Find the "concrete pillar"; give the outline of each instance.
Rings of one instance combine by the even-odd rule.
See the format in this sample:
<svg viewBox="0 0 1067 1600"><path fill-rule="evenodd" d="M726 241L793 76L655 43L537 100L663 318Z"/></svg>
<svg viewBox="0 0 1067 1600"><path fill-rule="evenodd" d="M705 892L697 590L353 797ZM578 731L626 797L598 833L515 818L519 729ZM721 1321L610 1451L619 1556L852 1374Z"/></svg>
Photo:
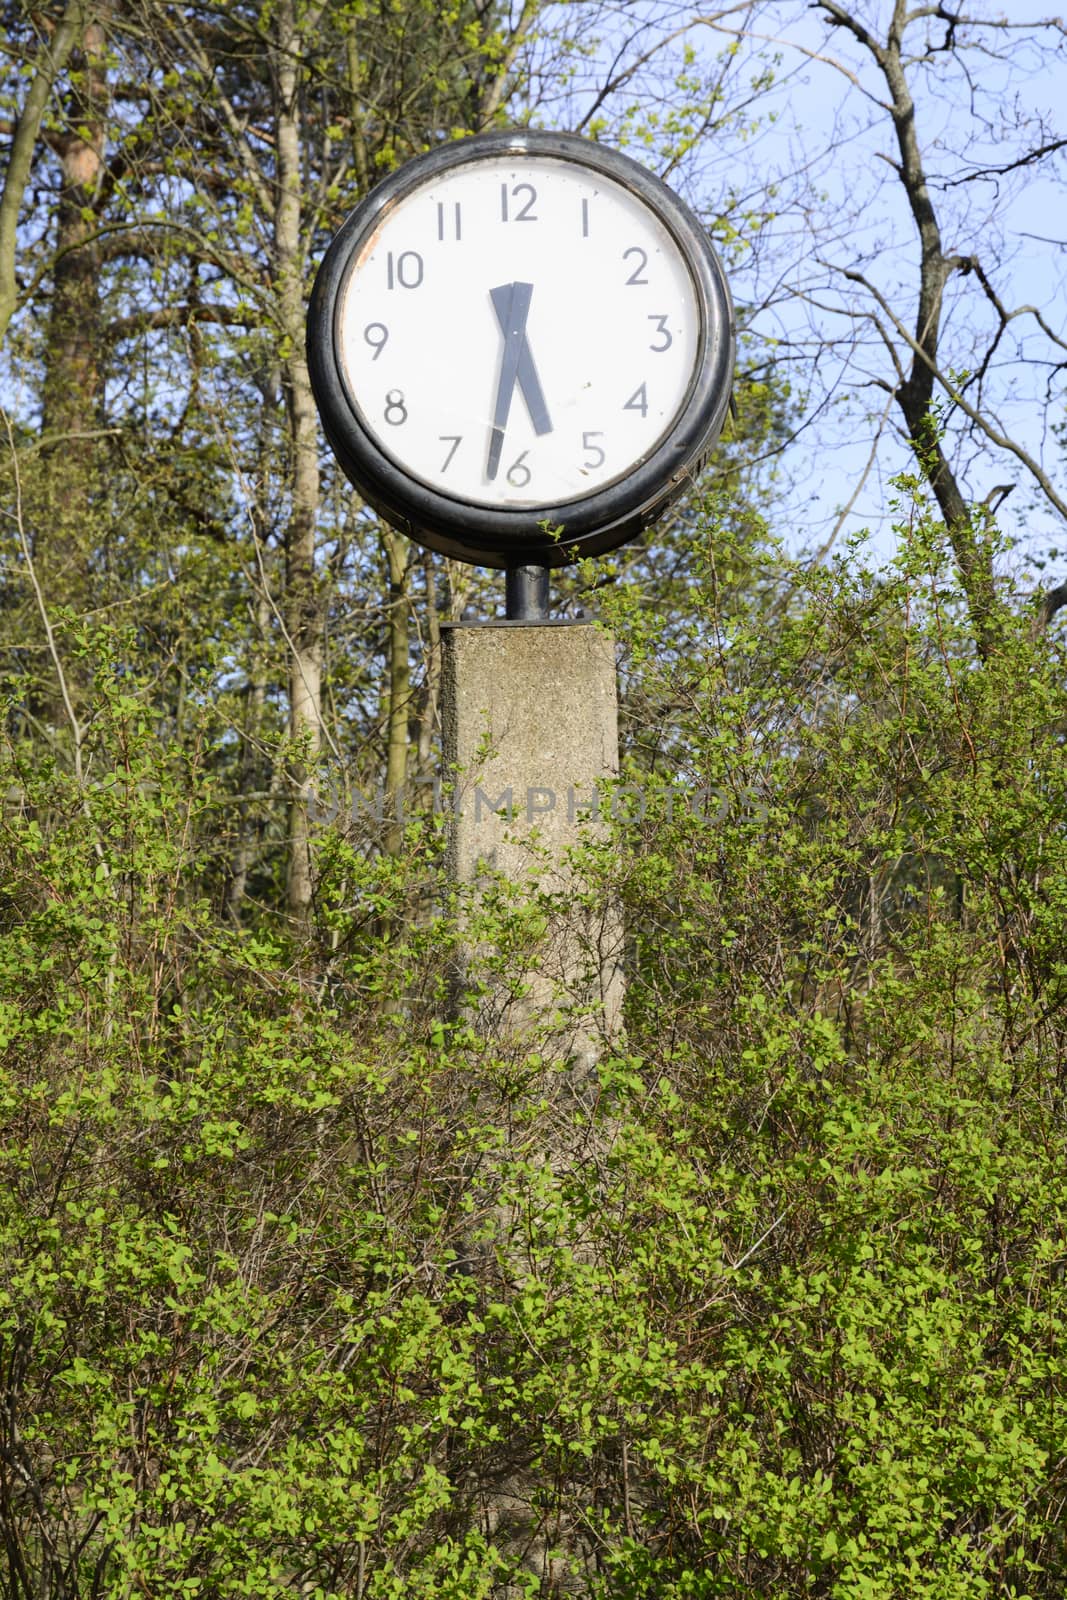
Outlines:
<svg viewBox="0 0 1067 1600"><path fill-rule="evenodd" d="M560 895L561 904L532 949L525 996L499 989L488 998L482 1023L516 1038L550 1029L548 1047L571 1058L576 1066L590 1066L618 1028L622 995L620 918L615 905L579 905L569 898L574 879L564 857L584 832L604 830L598 811L598 784L618 774L617 694L614 640L594 623L498 622L453 624L444 631L443 729L447 779L452 785L451 874L457 884L476 886L498 874L525 885L531 898L541 890Z"/></svg>

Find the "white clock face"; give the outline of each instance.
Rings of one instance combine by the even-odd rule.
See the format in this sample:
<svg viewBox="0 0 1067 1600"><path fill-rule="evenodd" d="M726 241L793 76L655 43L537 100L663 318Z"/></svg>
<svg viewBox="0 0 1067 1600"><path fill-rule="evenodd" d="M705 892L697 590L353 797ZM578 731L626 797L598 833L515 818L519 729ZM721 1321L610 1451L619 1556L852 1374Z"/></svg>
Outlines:
<svg viewBox="0 0 1067 1600"><path fill-rule="evenodd" d="M390 207L356 253L341 294L336 328L338 363L351 400L380 449L409 474L441 494L486 507L551 507L581 499L618 480L647 458L670 429L686 401L702 341L694 281L675 237L647 204L622 184L570 160L506 154L454 167L427 181Z"/></svg>

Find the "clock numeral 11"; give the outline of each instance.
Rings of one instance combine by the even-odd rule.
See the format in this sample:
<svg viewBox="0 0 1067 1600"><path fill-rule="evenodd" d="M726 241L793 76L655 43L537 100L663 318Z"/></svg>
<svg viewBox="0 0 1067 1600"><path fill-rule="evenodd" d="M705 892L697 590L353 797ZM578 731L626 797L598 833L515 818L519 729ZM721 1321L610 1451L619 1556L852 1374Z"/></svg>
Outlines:
<svg viewBox="0 0 1067 1600"><path fill-rule="evenodd" d="M444 202L437 202L437 236L440 241L444 241L447 233L446 218L446 207ZM453 230L451 236L458 242L461 238L461 202L455 202L453 208L452 226Z"/></svg>

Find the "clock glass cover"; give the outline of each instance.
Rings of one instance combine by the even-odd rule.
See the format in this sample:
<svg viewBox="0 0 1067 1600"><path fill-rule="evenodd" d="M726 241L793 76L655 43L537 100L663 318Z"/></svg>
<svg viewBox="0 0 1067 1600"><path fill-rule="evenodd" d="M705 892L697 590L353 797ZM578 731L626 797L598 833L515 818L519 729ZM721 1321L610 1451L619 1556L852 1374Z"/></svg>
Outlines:
<svg viewBox="0 0 1067 1600"><path fill-rule="evenodd" d="M438 549L497 566L536 556L552 564L623 541L685 486L719 431L728 400L733 354L732 312L724 277L700 223L665 186L625 156L568 135L490 134L445 146L406 164L357 207L333 242L318 276L309 317L308 351L312 380L327 432L347 473L385 514ZM545 528L552 522L576 542L556 550Z"/></svg>

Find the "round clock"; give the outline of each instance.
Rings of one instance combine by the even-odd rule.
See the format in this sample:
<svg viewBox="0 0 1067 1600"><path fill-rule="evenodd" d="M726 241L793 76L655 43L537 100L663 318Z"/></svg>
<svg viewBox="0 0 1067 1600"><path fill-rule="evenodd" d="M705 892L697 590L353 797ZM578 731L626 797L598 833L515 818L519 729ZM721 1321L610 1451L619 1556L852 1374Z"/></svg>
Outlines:
<svg viewBox="0 0 1067 1600"><path fill-rule="evenodd" d="M493 567L555 566L617 546L649 524L691 481L719 434L729 400L734 354L733 315L726 279L701 223L668 187L628 157L575 136L525 131L485 134L449 144L412 160L384 181L350 214L329 247L316 279L308 319L308 354L312 385L327 436L345 473L384 517L423 544L475 564Z"/></svg>

